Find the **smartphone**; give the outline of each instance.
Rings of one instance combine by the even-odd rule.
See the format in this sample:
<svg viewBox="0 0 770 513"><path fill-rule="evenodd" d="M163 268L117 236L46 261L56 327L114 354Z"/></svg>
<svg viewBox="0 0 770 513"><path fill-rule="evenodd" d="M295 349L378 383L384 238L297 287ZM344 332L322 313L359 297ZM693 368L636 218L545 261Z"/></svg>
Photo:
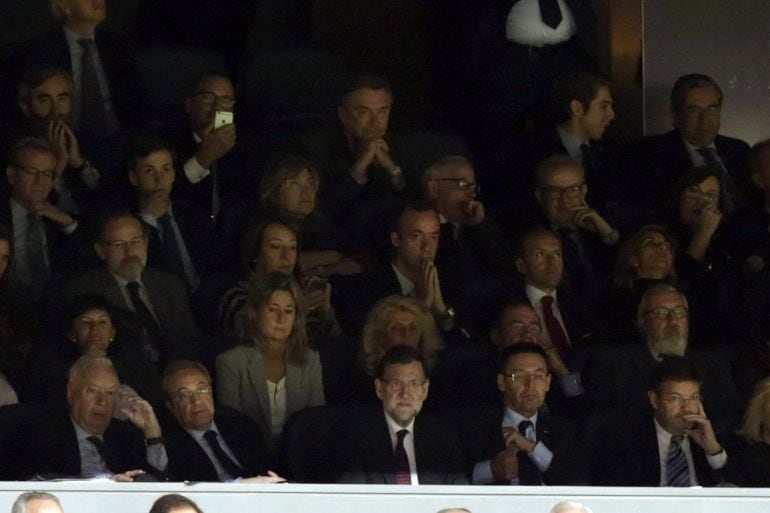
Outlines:
<svg viewBox="0 0 770 513"><path fill-rule="evenodd" d="M215 115L214 128L219 128L225 125L233 124L233 113L228 111L216 111Z"/></svg>

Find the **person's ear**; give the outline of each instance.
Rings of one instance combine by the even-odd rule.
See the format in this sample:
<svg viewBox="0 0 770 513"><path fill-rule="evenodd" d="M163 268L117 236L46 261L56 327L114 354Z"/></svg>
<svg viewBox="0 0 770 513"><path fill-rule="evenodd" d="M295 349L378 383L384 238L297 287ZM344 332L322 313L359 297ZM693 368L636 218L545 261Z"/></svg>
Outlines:
<svg viewBox="0 0 770 513"><path fill-rule="evenodd" d="M576 99L572 99L574 100L571 100L569 105L570 107L570 111L572 116L580 116L584 114L584 109L582 103Z"/></svg>

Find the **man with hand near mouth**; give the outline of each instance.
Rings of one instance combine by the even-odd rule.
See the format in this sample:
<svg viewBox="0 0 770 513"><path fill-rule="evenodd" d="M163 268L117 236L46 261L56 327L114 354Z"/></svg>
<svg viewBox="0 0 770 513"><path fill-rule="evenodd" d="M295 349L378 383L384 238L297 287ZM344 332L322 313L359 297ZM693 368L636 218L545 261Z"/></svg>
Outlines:
<svg viewBox="0 0 770 513"><path fill-rule="evenodd" d="M647 394L652 410L652 420L647 416L629 416L607 426L599 439L601 448L595 455L599 459L596 484L628 486L669 486L673 487L714 486L720 482L720 472L727 462L727 454L717 439L712 425L703 408L700 385L700 375L691 361L679 356L668 356L657 364L652 374L652 385Z"/></svg>
<svg viewBox="0 0 770 513"><path fill-rule="evenodd" d="M30 431L31 437L26 446L29 450L30 472L48 477L108 477L114 481L155 480L163 477L168 463L162 432L151 405L139 396L122 394L117 376L110 360L104 357L82 356L70 369L67 391L70 415L54 417L37 425ZM113 418L118 411L129 421L117 420Z"/></svg>

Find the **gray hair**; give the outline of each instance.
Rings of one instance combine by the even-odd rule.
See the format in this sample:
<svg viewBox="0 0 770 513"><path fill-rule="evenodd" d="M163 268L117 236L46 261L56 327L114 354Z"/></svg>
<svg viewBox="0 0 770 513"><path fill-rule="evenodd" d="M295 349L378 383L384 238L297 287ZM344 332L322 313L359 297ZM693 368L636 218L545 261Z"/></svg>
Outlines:
<svg viewBox="0 0 770 513"><path fill-rule="evenodd" d="M438 511L437 513L447 513L460 511L461 512L471 513L468 509L462 508L446 508Z"/></svg>
<svg viewBox="0 0 770 513"><path fill-rule="evenodd" d="M675 293L679 294L683 297L685 306L688 306L688 302L684 293L673 285L666 283L658 283L651 286L645 290L640 299L637 308L637 319L641 318L643 305L645 306L650 296L663 293Z"/></svg>
<svg viewBox="0 0 770 513"><path fill-rule="evenodd" d="M68 383L72 383L83 377L89 370L96 368L108 368L115 372L113 364L109 358L101 356L95 356L83 355L70 367L68 375Z"/></svg>
<svg viewBox="0 0 770 513"><path fill-rule="evenodd" d="M592 511L586 506L579 502L566 501L562 501L553 506L550 513L559 513L570 510L583 510L584 513L592 513Z"/></svg>
<svg viewBox="0 0 770 513"><path fill-rule="evenodd" d="M12 513L26 513L27 509L27 503L33 500L47 500L55 502L61 510L61 504L58 498L54 495L47 492L33 491L31 492L25 492L19 495L12 505Z"/></svg>

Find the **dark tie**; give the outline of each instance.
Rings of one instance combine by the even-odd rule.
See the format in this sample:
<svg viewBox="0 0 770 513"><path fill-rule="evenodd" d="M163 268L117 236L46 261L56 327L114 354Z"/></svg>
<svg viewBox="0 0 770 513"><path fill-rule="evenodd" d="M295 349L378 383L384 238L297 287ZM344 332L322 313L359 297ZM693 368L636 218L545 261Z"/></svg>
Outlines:
<svg viewBox="0 0 770 513"><path fill-rule="evenodd" d="M107 134L107 117L104 100L98 78L96 60L98 53L94 39L83 38L76 41L84 50L81 62L81 113L80 128L84 134L96 138L100 138Z"/></svg>
<svg viewBox="0 0 770 513"><path fill-rule="evenodd" d="M150 340L148 340L143 349L147 352L153 362L158 362L160 358L160 348L163 344L164 336L161 328L145 303L139 295L140 284L134 281L126 284L132 304L142 326L148 335Z"/></svg>
<svg viewBox="0 0 770 513"><path fill-rule="evenodd" d="M101 458L106 464L106 449L103 441L95 436L90 436L85 439L91 442L95 446L97 451Z"/></svg>
<svg viewBox="0 0 770 513"><path fill-rule="evenodd" d="M26 245L27 253L27 258L30 274L30 285L34 296L37 297L42 289L48 277L48 267L45 260L44 228L42 220L33 214L29 213L27 217Z"/></svg>
<svg viewBox="0 0 770 513"><path fill-rule="evenodd" d="M168 269L173 269L175 273L179 275L186 281L188 281L183 264L178 240L174 228L173 228L171 215L167 213L158 219L158 224L161 230L161 236L163 252L166 262L169 266Z"/></svg>
<svg viewBox="0 0 770 513"><path fill-rule="evenodd" d="M566 335L553 310L553 306L555 302L554 296L546 295L541 300L544 320L552 343L555 347L561 356L565 356L570 350L570 345Z"/></svg>
<svg viewBox="0 0 770 513"><path fill-rule="evenodd" d="M689 469L686 456L681 446L682 436L672 436L666 462L666 469L668 486L677 487L686 487L690 486Z"/></svg>
<svg viewBox="0 0 770 513"><path fill-rule="evenodd" d="M212 430L210 430L205 432L203 436L214 452L219 462L228 474L234 479L238 477L242 477L243 472L241 467L234 462L225 452L218 441L218 433Z"/></svg>
<svg viewBox="0 0 770 513"><path fill-rule="evenodd" d="M517 453L517 457L519 468L518 475L520 485L541 485L542 481L540 473L534 463L523 450ZM533 423L528 420L522 420L518 426L518 430L522 435L531 440L527 435L527 430L533 427Z"/></svg>
<svg viewBox="0 0 770 513"><path fill-rule="evenodd" d="M720 185L724 199L724 207L727 212L731 212L735 207L735 203L738 198L739 193L731 176L728 174L726 169L722 163L717 157L716 151L710 147L701 147L696 150L704 159L707 165L720 171L719 179Z"/></svg>
<svg viewBox="0 0 770 513"><path fill-rule="evenodd" d="M561 238L563 252L564 254L564 262L567 269L571 287L575 290L586 294L592 299L596 297L596 283L599 282L595 278L591 261L585 246L583 238L577 229L569 228L560 228L558 232Z"/></svg>
<svg viewBox="0 0 770 513"><path fill-rule="evenodd" d="M558 27L562 20L562 14L557 0L538 0L542 21L548 26L554 29Z"/></svg>
<svg viewBox="0 0 770 513"><path fill-rule="evenodd" d="M396 483L409 485L411 482L411 472L407 455L404 446L404 438L410 432L405 429L397 432L397 443L393 454L395 474L396 474Z"/></svg>

